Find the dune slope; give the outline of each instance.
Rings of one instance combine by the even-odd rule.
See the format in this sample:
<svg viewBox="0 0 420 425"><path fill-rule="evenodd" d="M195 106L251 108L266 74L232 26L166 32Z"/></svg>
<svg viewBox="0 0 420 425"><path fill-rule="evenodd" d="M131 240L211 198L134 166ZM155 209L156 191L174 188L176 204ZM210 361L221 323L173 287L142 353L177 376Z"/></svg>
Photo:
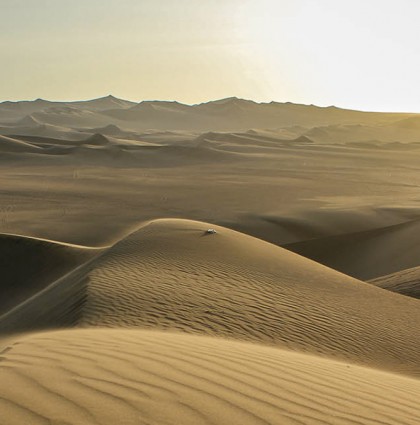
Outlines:
<svg viewBox="0 0 420 425"><path fill-rule="evenodd" d="M6 153L4 152L23 153L27 152L34 153L38 153L42 150L40 148L29 143L13 138L5 136L0 136L0 152Z"/></svg>
<svg viewBox="0 0 420 425"><path fill-rule="evenodd" d="M418 400L420 393L420 382L413 379L338 362L262 346L198 336L131 330L102 330L96 329L40 333L20 338L2 352L0 364L0 397L1 423L12 425L27 423L43 425L48 423L85 425L132 424L291 424L295 425L316 424L354 425L359 424L419 424Z"/></svg>
<svg viewBox="0 0 420 425"><path fill-rule="evenodd" d="M8 234L0 234L0 261L1 279L0 316L4 313L38 292L60 277L97 254L99 250L65 244L40 239Z"/></svg>
<svg viewBox="0 0 420 425"><path fill-rule="evenodd" d="M277 345L417 375L420 371L419 334L410 324L420 319L420 306L416 300L401 296L356 280L275 246L228 229L216 227L218 234L206 234L209 224L185 220L165 219L150 222L117 244L97 260L88 276L87 299L80 322L82 326L135 327L165 329L226 337Z"/></svg>
<svg viewBox="0 0 420 425"><path fill-rule="evenodd" d="M81 247L55 245L49 241L5 235L17 244L35 244L37 255L74 256L80 264L0 317L0 397L1 425L54 423L71 425L142 424L335 424L418 424L420 420L418 405L420 361L418 331L411 324L420 320L420 306L418 301L354 279L281 248L223 227L188 220L163 219L147 222L110 248L85 253ZM17 334L12 331L54 328L65 325L71 329ZM217 233L208 233L210 226Z"/></svg>
<svg viewBox="0 0 420 425"><path fill-rule="evenodd" d="M410 268L402 271L379 277L375 279L370 280L369 283L381 288L404 295L420 299L420 267Z"/></svg>
<svg viewBox="0 0 420 425"><path fill-rule="evenodd" d="M416 219L398 224L361 232L350 233L283 245L285 248L332 268L362 280L368 280L420 265L420 220Z"/></svg>

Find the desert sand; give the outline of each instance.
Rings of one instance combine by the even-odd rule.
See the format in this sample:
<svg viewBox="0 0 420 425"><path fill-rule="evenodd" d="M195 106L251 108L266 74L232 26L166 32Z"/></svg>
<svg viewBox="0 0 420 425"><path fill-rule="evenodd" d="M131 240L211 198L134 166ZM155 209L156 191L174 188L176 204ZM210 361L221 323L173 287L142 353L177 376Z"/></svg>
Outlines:
<svg viewBox="0 0 420 425"><path fill-rule="evenodd" d="M414 379L289 351L215 338L138 330L107 330L99 329L36 333L22 338L4 354L0 371L1 383L1 407L8 424L80 423L85 424L148 423L216 424L224 423L235 424L353 424L358 423L379 424L417 424L420 419L418 408L419 382Z"/></svg>
<svg viewBox="0 0 420 425"><path fill-rule="evenodd" d="M417 326L420 322L420 201L419 196L420 117L414 114L368 113L337 108L275 103L263 104L233 98L197 105L183 105L176 102L130 102L112 96L83 102L50 102L43 100L0 103L0 291L0 424L414 424L420 423L420 338Z"/></svg>

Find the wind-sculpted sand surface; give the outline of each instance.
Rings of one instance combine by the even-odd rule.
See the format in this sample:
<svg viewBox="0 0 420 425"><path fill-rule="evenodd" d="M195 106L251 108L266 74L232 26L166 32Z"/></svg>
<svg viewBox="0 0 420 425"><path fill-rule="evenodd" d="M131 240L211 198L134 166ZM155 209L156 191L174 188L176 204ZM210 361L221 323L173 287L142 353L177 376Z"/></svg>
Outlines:
<svg viewBox="0 0 420 425"><path fill-rule="evenodd" d="M91 425L248 424L339 425L420 424L420 370L420 284L419 116L412 114L371 113L279 103L262 104L233 98L193 106L170 102L128 102L111 96L84 102L0 102L0 425Z"/></svg>
<svg viewBox="0 0 420 425"><path fill-rule="evenodd" d="M0 407L2 412L1 423L12 425L26 423L35 424L87 424L91 425L126 424L298 424L375 424L416 425L420 420L418 405L420 383L416 380L375 370L255 344L247 344L223 339L153 331L114 329L92 329L37 333L23 337L2 354L0 366Z"/></svg>

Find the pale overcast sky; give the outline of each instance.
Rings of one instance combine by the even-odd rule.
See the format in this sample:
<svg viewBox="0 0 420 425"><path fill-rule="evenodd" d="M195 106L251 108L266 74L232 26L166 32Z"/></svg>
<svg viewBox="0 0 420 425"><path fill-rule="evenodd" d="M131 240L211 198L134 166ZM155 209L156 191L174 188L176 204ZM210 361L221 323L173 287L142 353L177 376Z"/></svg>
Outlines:
<svg viewBox="0 0 420 425"><path fill-rule="evenodd" d="M99 97L109 94L136 101L148 99L177 100L186 104L233 96L263 101L275 100L338 106L358 109L420 112L420 24L420 0L99 0L0 0L0 101L42 98L54 100L75 100Z"/></svg>

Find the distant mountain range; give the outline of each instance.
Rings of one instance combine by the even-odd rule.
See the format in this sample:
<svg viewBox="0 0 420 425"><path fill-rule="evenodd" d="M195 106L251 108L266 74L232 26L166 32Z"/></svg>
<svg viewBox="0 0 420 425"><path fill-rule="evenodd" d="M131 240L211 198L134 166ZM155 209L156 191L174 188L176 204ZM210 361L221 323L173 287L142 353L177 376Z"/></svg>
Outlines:
<svg viewBox="0 0 420 425"><path fill-rule="evenodd" d="M117 128L123 131L134 131L159 130L207 132L208 131L244 131L252 129L277 129L295 126L300 126L310 128L318 126L341 125L383 125L401 120L403 126L417 127L420 118L415 114L366 112L343 109L332 106L328 107L278 102L259 103L234 97L193 105L188 105L176 102L162 101L145 101L138 103L116 98L112 95L92 100L69 102L57 102L40 99L32 101L4 102L0 104L0 124L7 128L27 132L32 128L36 129L42 126L55 126L79 130L95 128L99 129L104 128L116 132Z"/></svg>

